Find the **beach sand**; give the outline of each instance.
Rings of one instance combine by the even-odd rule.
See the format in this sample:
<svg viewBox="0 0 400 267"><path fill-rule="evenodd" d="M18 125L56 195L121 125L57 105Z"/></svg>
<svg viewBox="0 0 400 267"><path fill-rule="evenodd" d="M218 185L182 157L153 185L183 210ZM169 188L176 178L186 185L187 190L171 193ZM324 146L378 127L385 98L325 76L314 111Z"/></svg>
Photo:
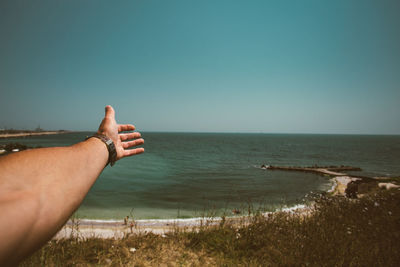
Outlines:
<svg viewBox="0 0 400 267"><path fill-rule="evenodd" d="M65 226L57 233L53 239L58 239L76 237L85 239L88 238L122 238L130 234L150 233L162 235L178 230L181 231L194 231L202 226L211 226L220 224L222 220L233 225L241 225L249 223L251 217L247 216L233 216L224 218L219 217L180 219L158 219L138 220L134 221L135 225L131 230L129 225L131 221L126 225L124 225L123 220L95 220L81 219L69 220ZM266 218L267 217L276 212L285 212L295 214L299 214L302 216L308 216L312 214L312 206L297 205L289 208L283 208L274 212L267 212L263 214Z"/></svg>
<svg viewBox="0 0 400 267"><path fill-rule="evenodd" d="M353 181L361 180L361 178L352 177L348 176L339 176L332 178L334 185L332 189L327 192L334 194L332 195L341 195L345 196L346 194L345 192L349 183Z"/></svg>
<svg viewBox="0 0 400 267"><path fill-rule="evenodd" d="M95 237L100 238L122 238L128 234L151 233L162 235L177 229L191 231L195 228L201 225L217 225L221 220L221 218L193 218L189 219L178 219L150 220L138 220L134 221L134 225L131 232L130 221L127 226L123 224L123 220L93 220L81 219L69 220L65 226L57 233L54 239L59 239L72 237L87 238L91 238Z"/></svg>

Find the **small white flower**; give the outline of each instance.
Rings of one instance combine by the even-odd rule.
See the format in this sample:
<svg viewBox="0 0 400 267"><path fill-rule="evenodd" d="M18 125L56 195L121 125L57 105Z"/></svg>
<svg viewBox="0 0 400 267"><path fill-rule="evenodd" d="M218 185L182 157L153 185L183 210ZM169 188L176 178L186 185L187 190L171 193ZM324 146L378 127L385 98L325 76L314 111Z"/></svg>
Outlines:
<svg viewBox="0 0 400 267"><path fill-rule="evenodd" d="M379 203L375 202L374 205L376 207L380 206L379 205Z"/></svg>
<svg viewBox="0 0 400 267"><path fill-rule="evenodd" d="M136 248L131 248L128 250L132 253L134 253L136 250Z"/></svg>
<svg viewBox="0 0 400 267"><path fill-rule="evenodd" d="M162 234L161 237L165 238L167 236L164 234Z"/></svg>
<svg viewBox="0 0 400 267"><path fill-rule="evenodd" d="M351 234L351 231L347 231L347 234Z"/></svg>

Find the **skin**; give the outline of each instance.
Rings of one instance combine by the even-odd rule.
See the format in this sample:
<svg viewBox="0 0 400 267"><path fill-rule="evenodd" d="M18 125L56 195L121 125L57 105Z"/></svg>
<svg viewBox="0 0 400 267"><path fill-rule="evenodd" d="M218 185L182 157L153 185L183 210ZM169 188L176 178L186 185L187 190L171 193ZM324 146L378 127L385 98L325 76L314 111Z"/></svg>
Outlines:
<svg viewBox="0 0 400 267"><path fill-rule="evenodd" d="M0 266L13 266L38 249L58 232L81 203L88 192L108 162L108 151L106 145L100 140L96 138L91 138L87 140L68 147L58 147L27 150L1 157L0 164ZM97 132L112 138L117 151L117 160L130 156L136 155L144 152L144 148L133 148L144 143L139 132L122 133L126 131L134 131L135 127L130 124L116 124L114 108L107 105L105 115Z"/></svg>

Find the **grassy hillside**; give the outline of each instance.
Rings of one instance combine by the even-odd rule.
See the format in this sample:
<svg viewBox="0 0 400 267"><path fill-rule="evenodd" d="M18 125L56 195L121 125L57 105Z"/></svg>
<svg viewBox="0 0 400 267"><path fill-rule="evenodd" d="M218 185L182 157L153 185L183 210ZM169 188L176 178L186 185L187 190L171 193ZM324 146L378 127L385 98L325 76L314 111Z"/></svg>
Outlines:
<svg viewBox="0 0 400 267"><path fill-rule="evenodd" d="M182 228L165 235L143 234L131 235L121 239L95 239L80 240L75 238L50 242L31 257L21 264L21 266L144 266L254 266L283 266L294 265L317 266L397 266L400 261L400 189L391 189L390 191L384 190L374 192L360 199L351 200L340 196L322 196L317 199L311 216L279 212L266 216L259 214L253 214L247 223L243 222L235 225L228 221L223 221L217 226L203 226L192 232L185 232Z"/></svg>

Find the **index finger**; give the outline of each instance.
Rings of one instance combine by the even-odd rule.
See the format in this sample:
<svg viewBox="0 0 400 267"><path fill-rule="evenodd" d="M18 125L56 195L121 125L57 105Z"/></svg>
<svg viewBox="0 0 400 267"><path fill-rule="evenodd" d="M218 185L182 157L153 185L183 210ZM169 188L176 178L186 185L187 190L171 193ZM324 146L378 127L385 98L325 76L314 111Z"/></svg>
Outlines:
<svg viewBox="0 0 400 267"><path fill-rule="evenodd" d="M124 150L124 155L122 156L127 157L143 153L144 152L144 148L135 148L137 149Z"/></svg>
<svg viewBox="0 0 400 267"><path fill-rule="evenodd" d="M135 126L131 124L119 124L118 127L118 132L128 131L132 131L135 130Z"/></svg>

